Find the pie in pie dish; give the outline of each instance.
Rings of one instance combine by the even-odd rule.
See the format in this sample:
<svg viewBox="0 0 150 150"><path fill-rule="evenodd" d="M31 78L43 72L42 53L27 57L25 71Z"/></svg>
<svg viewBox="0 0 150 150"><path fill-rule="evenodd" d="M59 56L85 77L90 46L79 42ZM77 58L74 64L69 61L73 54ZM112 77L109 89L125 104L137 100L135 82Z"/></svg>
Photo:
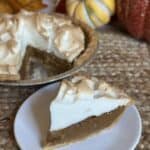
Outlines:
<svg viewBox="0 0 150 150"><path fill-rule="evenodd" d="M114 123L117 122L118 118L122 115L125 109L126 108L133 103L133 100L124 93L118 89L110 86L110 85L103 81L99 81L97 78L83 75L77 75L69 79L64 79L61 83L59 90L56 97L51 101L50 106L50 124L47 136L46 142L44 145L44 150L53 150L60 147L82 140L90 136L98 133L102 130L109 127Z"/></svg>
<svg viewBox="0 0 150 150"><path fill-rule="evenodd" d="M24 56L25 58L27 46L30 46L39 50L45 53L50 53L54 54L57 58L65 60L71 63L78 57L85 47L85 37L83 32L81 28L73 23L70 19L65 17L61 15L55 14L51 15L34 12L22 11L16 15L4 14L0 16L0 80L20 80L20 70L23 64Z"/></svg>

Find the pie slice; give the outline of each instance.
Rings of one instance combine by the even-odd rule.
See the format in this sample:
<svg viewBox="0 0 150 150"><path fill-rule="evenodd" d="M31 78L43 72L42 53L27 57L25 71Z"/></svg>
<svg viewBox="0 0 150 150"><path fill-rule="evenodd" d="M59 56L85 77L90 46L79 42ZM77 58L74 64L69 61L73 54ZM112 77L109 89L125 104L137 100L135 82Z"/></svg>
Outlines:
<svg viewBox="0 0 150 150"><path fill-rule="evenodd" d="M132 104L134 102L126 94L119 90L110 86L110 85L103 81L99 81L96 77L88 77L84 75L78 75L68 80L63 80L61 84L57 95L50 105L50 127L47 136L46 142L44 145L44 150L50 150L82 140L90 136L98 133L102 130L109 127L118 120L123 113L126 107Z"/></svg>

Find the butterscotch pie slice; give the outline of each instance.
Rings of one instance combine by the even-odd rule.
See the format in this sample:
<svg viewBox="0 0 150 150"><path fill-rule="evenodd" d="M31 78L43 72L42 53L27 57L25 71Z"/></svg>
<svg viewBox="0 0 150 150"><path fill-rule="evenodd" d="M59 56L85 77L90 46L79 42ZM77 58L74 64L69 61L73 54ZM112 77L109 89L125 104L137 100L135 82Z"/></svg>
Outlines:
<svg viewBox="0 0 150 150"><path fill-rule="evenodd" d="M1 14L0 17L0 80L20 80L20 70L22 67L25 56L27 51L27 47L30 46L48 54L51 53L60 59L65 60L71 63L77 58L84 49L85 43L85 38L84 34L82 30L79 26L74 24L70 19L61 15L55 14L51 14L51 15L34 12L22 11L16 15L8 14Z"/></svg>
<svg viewBox="0 0 150 150"><path fill-rule="evenodd" d="M50 125L46 141L44 145L44 150L53 150L62 146L77 142L99 133L102 130L109 127L117 121L127 107L132 104L133 101L126 94L119 90L115 88L110 86L110 85L103 81L99 81L96 77L89 77L82 75L77 75L70 79L66 79L61 82L60 88L57 95L50 105Z"/></svg>

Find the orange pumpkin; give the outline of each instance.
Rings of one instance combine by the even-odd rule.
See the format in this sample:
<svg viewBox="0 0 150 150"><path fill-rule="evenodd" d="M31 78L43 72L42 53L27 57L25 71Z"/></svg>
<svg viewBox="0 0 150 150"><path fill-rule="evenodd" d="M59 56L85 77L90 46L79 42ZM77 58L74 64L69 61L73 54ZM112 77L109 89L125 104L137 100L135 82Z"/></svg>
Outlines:
<svg viewBox="0 0 150 150"><path fill-rule="evenodd" d="M0 13L16 13L20 11L21 9L25 9L31 11L37 11L42 9L48 6L42 3L44 2L41 0L0 0Z"/></svg>

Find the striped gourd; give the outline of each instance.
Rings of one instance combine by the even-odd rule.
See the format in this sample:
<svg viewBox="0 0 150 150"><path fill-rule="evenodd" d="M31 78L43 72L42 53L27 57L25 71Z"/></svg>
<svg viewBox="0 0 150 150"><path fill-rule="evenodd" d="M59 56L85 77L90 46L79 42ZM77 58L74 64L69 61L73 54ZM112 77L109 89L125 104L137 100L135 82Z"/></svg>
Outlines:
<svg viewBox="0 0 150 150"><path fill-rule="evenodd" d="M99 27L103 25L108 23L110 20L110 18L113 14L115 10L115 0L66 0L66 7L68 15L86 23L92 27L95 28L95 27Z"/></svg>

